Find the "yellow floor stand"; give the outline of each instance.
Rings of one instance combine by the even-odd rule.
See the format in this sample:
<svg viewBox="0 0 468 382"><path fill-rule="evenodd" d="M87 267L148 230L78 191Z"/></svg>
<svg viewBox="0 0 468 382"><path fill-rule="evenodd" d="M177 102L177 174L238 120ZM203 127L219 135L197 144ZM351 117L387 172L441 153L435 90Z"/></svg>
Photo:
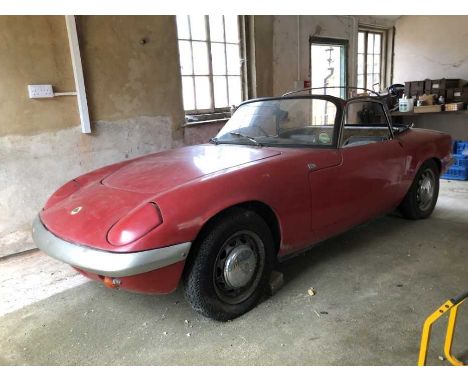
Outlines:
<svg viewBox="0 0 468 382"><path fill-rule="evenodd" d="M453 356L451 352L456 323L458 308L468 296L468 292L459 295L454 298L448 300L429 316L424 323L423 328L418 362L418 366L425 366L426 362L430 339L432 326L441 316L448 312L449 312L449 316L444 347L445 358L454 366L463 366L464 364Z"/></svg>

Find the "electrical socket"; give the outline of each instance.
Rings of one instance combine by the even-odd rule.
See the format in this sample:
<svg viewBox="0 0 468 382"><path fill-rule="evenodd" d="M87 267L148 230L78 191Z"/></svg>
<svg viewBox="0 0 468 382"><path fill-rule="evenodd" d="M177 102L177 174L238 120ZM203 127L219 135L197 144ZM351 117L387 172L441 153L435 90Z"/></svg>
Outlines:
<svg viewBox="0 0 468 382"><path fill-rule="evenodd" d="M28 88L29 98L53 98L54 96L52 85L28 85Z"/></svg>

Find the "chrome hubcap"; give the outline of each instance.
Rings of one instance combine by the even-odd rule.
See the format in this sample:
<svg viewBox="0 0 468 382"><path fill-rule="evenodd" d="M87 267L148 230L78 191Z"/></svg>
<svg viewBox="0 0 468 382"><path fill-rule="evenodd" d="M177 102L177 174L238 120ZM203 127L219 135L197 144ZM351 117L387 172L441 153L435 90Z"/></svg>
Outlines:
<svg viewBox="0 0 468 382"><path fill-rule="evenodd" d="M431 205L433 200L435 188L435 178L434 174L431 169L426 169L421 175L418 183L417 200L420 210L424 211L428 209Z"/></svg>
<svg viewBox="0 0 468 382"><path fill-rule="evenodd" d="M216 259L213 278L215 290L220 299L229 304L237 304L249 298L256 289L260 281L265 261L265 249L262 241L256 233L247 230L235 233L224 243L219 252Z"/></svg>
<svg viewBox="0 0 468 382"><path fill-rule="evenodd" d="M224 270L224 277L228 286L234 288L240 288L246 286L254 274L257 262L255 253L247 244L243 244L234 248L230 253L225 263Z"/></svg>

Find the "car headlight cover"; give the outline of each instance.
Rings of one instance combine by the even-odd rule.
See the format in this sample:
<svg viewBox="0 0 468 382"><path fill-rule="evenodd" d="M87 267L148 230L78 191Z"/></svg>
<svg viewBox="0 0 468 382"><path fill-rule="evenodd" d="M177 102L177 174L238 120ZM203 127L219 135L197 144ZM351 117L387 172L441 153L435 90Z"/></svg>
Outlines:
<svg viewBox="0 0 468 382"><path fill-rule="evenodd" d="M162 217L158 207L157 207L155 203L148 203L132 211L127 215L118 221L109 231L107 235L107 239L109 243L115 246L122 246L133 242L142 237L162 223Z"/></svg>

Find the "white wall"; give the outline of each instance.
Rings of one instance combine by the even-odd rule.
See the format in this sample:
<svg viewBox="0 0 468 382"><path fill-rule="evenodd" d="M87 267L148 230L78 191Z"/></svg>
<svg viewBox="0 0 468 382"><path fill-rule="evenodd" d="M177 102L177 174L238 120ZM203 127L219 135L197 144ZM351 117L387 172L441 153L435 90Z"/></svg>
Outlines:
<svg viewBox="0 0 468 382"><path fill-rule="evenodd" d="M468 16L403 16L396 21L394 68L394 82L403 83L407 81L424 80L422 79L459 78L468 81ZM468 129L465 114L445 114L437 114L419 115L415 117L408 117L406 120L415 122L416 127L438 130L451 134L453 139L468 140Z"/></svg>
<svg viewBox="0 0 468 382"><path fill-rule="evenodd" d="M402 16L396 22L394 69L394 82L402 82L415 80L447 78L460 78L468 80L468 16Z"/></svg>

